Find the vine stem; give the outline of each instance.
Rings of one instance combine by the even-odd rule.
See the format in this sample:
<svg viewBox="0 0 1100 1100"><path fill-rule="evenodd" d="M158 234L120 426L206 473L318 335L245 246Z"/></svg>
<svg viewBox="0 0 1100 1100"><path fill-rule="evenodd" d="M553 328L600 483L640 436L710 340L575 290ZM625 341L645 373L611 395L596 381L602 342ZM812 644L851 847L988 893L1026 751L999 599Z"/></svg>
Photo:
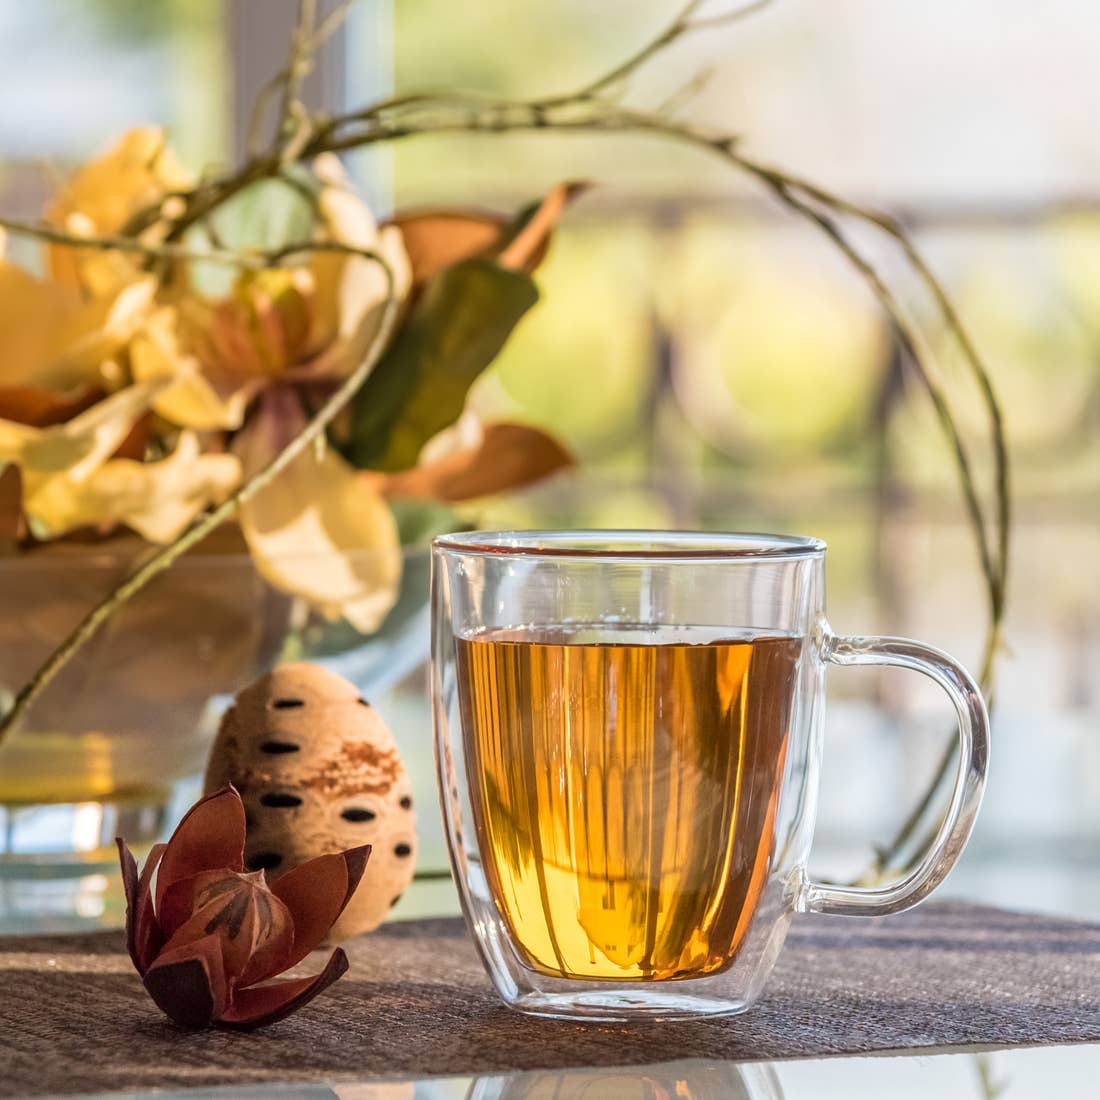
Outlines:
<svg viewBox="0 0 1100 1100"><path fill-rule="evenodd" d="M240 486L219 506L202 516L177 539L154 554L90 611L17 694L10 708L0 721L0 742L18 724L31 705L77 653L129 599L232 516L239 508L266 487L316 440L321 439L325 431L364 382L388 346L399 312L392 269L383 257L372 250L355 249L356 254L381 265L386 278L387 293L379 326L362 361L324 403L302 430L264 467Z"/></svg>
<svg viewBox="0 0 1100 1100"><path fill-rule="evenodd" d="M130 238L111 236L86 236L73 234L44 223L28 223L0 216L0 227L13 233L71 247L100 251L117 251L135 253L149 259L215 263L251 270L263 270L297 255L319 252L330 252L362 257L371 255L362 249L339 241L322 239L290 242L277 248L264 250L194 249L174 243L156 245L144 243Z"/></svg>
<svg viewBox="0 0 1100 1100"><path fill-rule="evenodd" d="M735 21L752 15L770 4L772 0L750 0L738 7L707 17L700 17L695 14L702 5L702 0L689 0L664 30L645 44L635 53L607 73L572 93L539 101L541 106L546 107L593 98L624 80L658 53L680 38L694 31L728 25Z"/></svg>
<svg viewBox="0 0 1100 1100"><path fill-rule="evenodd" d="M71 233L44 222L27 222L0 216L0 227L16 235L30 237L51 243L98 251L118 251L137 254L149 259L162 259L172 261L201 261L246 267L251 265L251 255L217 248L206 250L193 249L177 243L153 244L123 236L84 236Z"/></svg>
<svg viewBox="0 0 1100 1100"><path fill-rule="evenodd" d="M853 246L835 219L797 196L798 183L784 174L757 164L740 155L730 153L738 164L764 182L782 202L815 224L827 235L867 282L892 319L902 349L928 395L941 426L950 443L960 478L969 519L976 536L981 568L986 581L990 600L991 627L997 629L1003 605L1002 592L1002 562L996 561L986 534L984 517L971 464L961 432L951 410L946 393L925 367L917 347L917 336L909 324L899 303L876 270ZM994 399L992 409L1000 411ZM934 275L931 280L939 287Z"/></svg>

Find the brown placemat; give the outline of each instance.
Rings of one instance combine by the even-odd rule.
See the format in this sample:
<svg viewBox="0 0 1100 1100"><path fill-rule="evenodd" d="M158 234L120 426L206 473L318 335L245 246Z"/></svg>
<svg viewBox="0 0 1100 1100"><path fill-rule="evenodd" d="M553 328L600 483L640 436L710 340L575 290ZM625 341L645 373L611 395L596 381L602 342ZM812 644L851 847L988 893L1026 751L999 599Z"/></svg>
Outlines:
<svg viewBox="0 0 1100 1100"><path fill-rule="evenodd" d="M498 1003L460 920L395 922L350 945L351 972L299 1015L257 1033L183 1032L162 1018L145 995L116 934L0 939L0 1094L9 1096L125 1089L456 1075L519 1069L638 1064L685 1058L754 1060L936 1048L1100 1041L1100 926L955 904L929 904L909 914L883 919L797 918L763 1001L747 1015L706 1021L611 1028L523 1017Z"/></svg>

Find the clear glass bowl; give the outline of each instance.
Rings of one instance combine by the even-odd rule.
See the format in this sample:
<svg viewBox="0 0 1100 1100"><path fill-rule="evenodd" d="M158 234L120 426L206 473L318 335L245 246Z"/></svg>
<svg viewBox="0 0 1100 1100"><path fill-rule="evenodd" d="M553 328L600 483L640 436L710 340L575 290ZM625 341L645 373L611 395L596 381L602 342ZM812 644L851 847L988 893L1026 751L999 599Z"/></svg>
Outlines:
<svg viewBox="0 0 1100 1100"><path fill-rule="evenodd" d="M429 635L427 547L405 549L401 596L376 633L362 636L344 622L327 622L265 582L246 553L192 553L174 565L124 607L46 690L19 728L0 745L0 931L73 929L120 925L124 917L114 838L122 834L139 855L167 834L200 791L201 775L220 716L235 692L280 659L315 660L353 681L389 723L409 768L422 813L421 869L430 878L447 879L445 850L436 820L427 670ZM4 706L82 617L125 576L148 546L132 543L105 548L65 545L0 562L0 706Z"/></svg>

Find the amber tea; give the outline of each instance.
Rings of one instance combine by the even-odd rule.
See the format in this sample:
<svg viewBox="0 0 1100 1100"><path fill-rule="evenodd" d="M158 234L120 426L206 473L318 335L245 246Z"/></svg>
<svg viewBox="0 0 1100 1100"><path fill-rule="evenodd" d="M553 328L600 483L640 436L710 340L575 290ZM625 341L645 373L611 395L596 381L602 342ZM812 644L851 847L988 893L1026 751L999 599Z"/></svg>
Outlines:
<svg viewBox="0 0 1100 1100"><path fill-rule="evenodd" d="M701 977L726 969L736 957L768 875L773 849L773 830L803 639L782 634L745 636L693 627L653 628L600 625L492 630L456 638L457 684L473 814L484 871L498 909L530 967L549 975L576 979L665 980Z"/></svg>

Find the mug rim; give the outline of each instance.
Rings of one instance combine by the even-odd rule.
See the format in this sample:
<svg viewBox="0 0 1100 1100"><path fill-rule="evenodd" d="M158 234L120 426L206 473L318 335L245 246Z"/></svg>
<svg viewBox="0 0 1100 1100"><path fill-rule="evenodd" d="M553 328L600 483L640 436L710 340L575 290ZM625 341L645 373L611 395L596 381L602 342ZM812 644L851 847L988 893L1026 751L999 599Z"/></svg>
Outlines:
<svg viewBox="0 0 1100 1100"><path fill-rule="evenodd" d="M436 536L432 542L433 550L450 553L489 556L607 561L691 561L768 560L822 557L827 544L817 537L760 533L685 531L661 529L583 529L488 530L457 532Z"/></svg>

